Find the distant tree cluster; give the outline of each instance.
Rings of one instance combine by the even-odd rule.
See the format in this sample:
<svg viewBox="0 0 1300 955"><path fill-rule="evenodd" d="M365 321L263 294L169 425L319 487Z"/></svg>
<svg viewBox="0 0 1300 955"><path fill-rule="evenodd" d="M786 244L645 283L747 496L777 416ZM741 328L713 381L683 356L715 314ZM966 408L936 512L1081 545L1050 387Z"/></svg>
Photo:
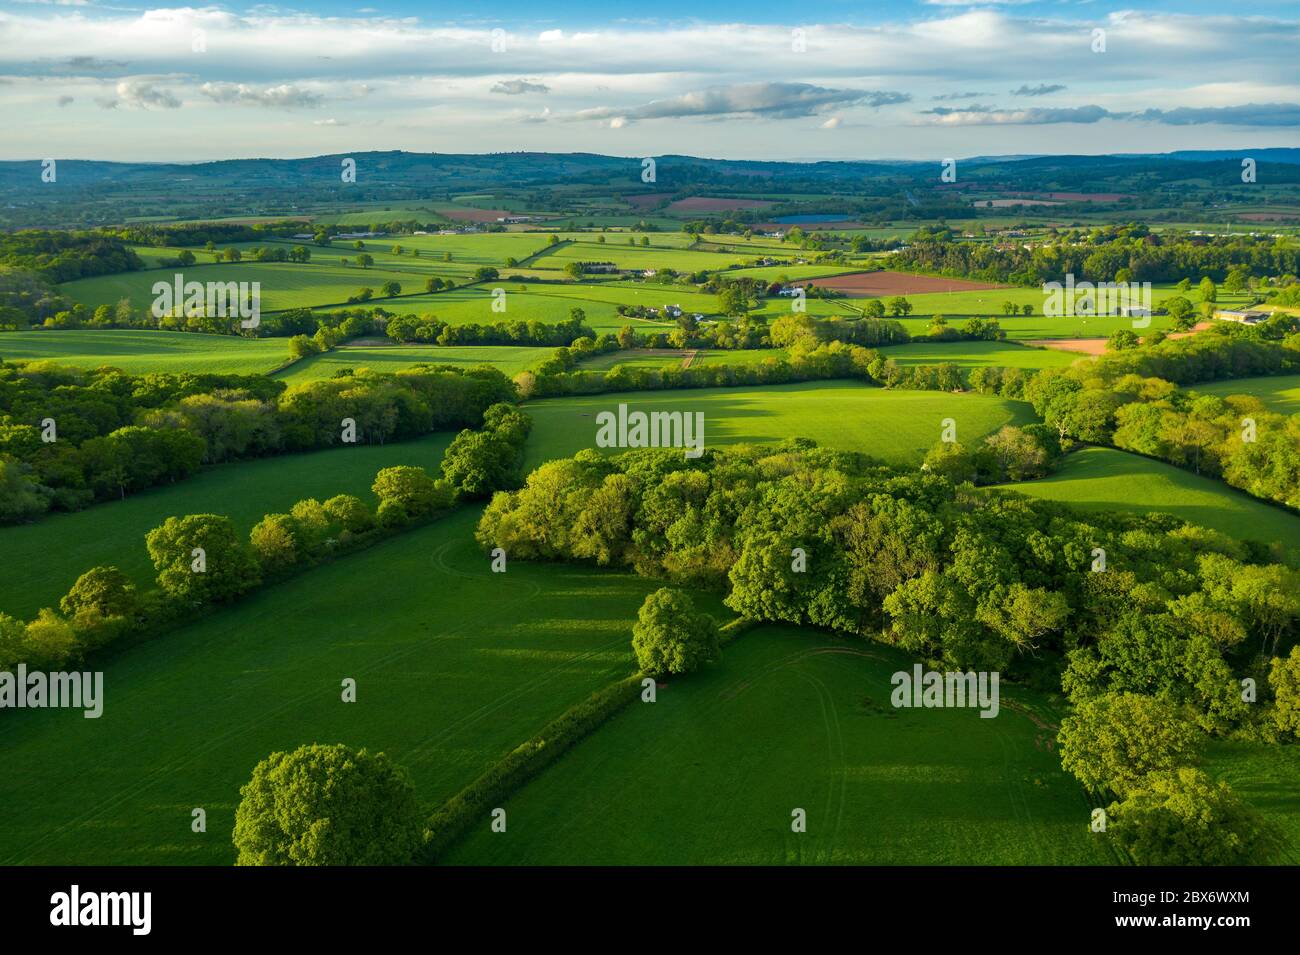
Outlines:
<svg viewBox="0 0 1300 955"><path fill-rule="evenodd" d="M468 323L462 324L442 322L432 315L405 315L389 318L385 334L396 341L403 343L421 343L443 345L502 345L567 346L579 337L594 337L594 332L587 326L583 309L573 308L569 320L552 324L535 321L516 321L491 324Z"/></svg>

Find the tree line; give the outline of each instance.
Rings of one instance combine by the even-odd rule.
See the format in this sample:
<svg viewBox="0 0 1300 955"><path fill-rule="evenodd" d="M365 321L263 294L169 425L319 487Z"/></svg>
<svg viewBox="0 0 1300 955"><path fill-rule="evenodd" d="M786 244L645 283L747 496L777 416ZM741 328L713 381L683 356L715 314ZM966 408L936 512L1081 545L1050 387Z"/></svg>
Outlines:
<svg viewBox="0 0 1300 955"><path fill-rule="evenodd" d="M485 367L467 370L448 366L422 366L393 374L365 373L292 386L261 376L169 374L130 375L109 367L85 371L48 362L0 362L0 521L28 520L49 509L70 510L189 476L204 464L336 446L343 443L381 443L404 440L434 431L477 426L490 405L515 399L515 386L499 371Z"/></svg>
<svg viewBox="0 0 1300 955"><path fill-rule="evenodd" d="M448 510L458 502L486 497L497 490L518 486L524 443L532 424L526 414L503 402L485 409L480 430L463 429L444 451L438 478L418 467L402 466L380 469L372 485L376 508L353 495L341 494L326 500L304 499L285 512L266 514L243 539L229 517L208 513L170 517L147 534L144 541L157 574L153 588L142 589L116 566L97 566L82 573L56 608L43 608L33 620L25 622L0 612L0 670L11 671L22 663L32 670L59 671L81 664L89 654L129 637L148 636L243 597L261 585L370 544Z"/></svg>

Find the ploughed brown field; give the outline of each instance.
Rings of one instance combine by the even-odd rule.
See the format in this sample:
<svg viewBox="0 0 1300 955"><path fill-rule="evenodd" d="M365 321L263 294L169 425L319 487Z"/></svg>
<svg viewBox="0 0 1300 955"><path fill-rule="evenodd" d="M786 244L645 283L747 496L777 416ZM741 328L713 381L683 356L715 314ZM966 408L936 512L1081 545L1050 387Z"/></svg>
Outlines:
<svg viewBox="0 0 1300 955"><path fill-rule="evenodd" d="M852 273L810 280L801 284L827 288L841 293L848 297L875 297L942 292L957 292L986 290L1007 287L996 283L983 283L966 280L888 271Z"/></svg>
<svg viewBox="0 0 1300 955"><path fill-rule="evenodd" d="M1029 346L1033 346L1094 356L1099 356L1105 353L1108 339L1104 338L1078 338L1076 339L1055 339L1029 340L1024 343ZM1209 321L1201 321L1188 331L1171 333L1167 336L1170 340L1184 338L1210 327L1213 323Z"/></svg>
<svg viewBox="0 0 1300 955"><path fill-rule="evenodd" d="M724 198L697 196L693 196L676 201L667 207L668 212L703 212L761 208L772 205L770 201L739 198Z"/></svg>

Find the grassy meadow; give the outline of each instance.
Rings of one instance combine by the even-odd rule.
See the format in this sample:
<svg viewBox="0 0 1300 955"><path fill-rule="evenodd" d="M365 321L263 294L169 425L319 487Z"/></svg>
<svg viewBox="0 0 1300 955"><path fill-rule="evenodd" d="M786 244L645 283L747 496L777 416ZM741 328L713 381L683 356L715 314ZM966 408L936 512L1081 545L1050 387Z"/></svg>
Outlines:
<svg viewBox="0 0 1300 955"><path fill-rule="evenodd" d="M256 763L272 752L314 742L338 742L385 752L409 771L422 806L431 810L574 702L633 669L629 633L638 607L655 582L628 574L564 566L512 563L507 573L495 574L471 538L478 510L470 508L277 585L189 626L121 652L104 661L105 712L94 721L73 710L23 710L6 714L0 796L6 818L0 829L0 864L229 864L235 860L230 836L240 789ZM341 680L357 680L357 702L341 703ZM207 832L190 831L193 807L207 810Z"/></svg>
<svg viewBox="0 0 1300 955"><path fill-rule="evenodd" d="M895 649L784 626L764 626L743 635L723 650L722 662L686 678L661 681L655 704L636 701L506 801L507 832L491 833L486 823L454 848L444 862L455 865L631 864L635 865L934 864L997 865L1107 864L1116 861L1087 827L1091 806L1079 784L1061 769L1054 741L1057 710L1041 695L1003 685L997 718L982 719L974 709L910 709L892 707L890 676L914 662ZM806 833L791 832L791 812L798 807L807 811Z"/></svg>
<svg viewBox="0 0 1300 955"><path fill-rule="evenodd" d="M152 582L155 573L145 546L145 535L168 517L197 513L215 513L229 516L243 535L266 513L287 511L296 501L310 497L322 499L347 492L375 504L370 488L379 469L397 465L417 465L436 473L451 433L431 435L414 441L381 445L366 444L210 466L180 483L155 488L76 512L48 514L32 523L0 528L5 570L0 577L0 611L29 620L42 607L55 606L80 574L97 565L116 565L141 584Z"/></svg>
<svg viewBox="0 0 1300 955"><path fill-rule="evenodd" d="M595 446L596 414L626 403L630 411L675 411L704 413L706 446L746 443L771 443L795 436L810 437L824 447L862 451L891 464L916 464L939 438L944 417L956 419L960 440L974 442L1006 425L1032 422L1032 410L1025 404L982 395L886 390L850 382L828 381L751 388L745 387L614 394L546 399L524 404L535 423L527 449L526 467L530 469L547 460L570 456L579 450Z"/></svg>
<svg viewBox="0 0 1300 955"><path fill-rule="evenodd" d="M228 374L266 374L289 361L287 338L249 339L233 336L150 330L112 329L79 330L49 330L0 333L0 356L7 360L47 360L85 368L112 366L131 374L155 372Z"/></svg>
<svg viewBox="0 0 1300 955"><path fill-rule="evenodd" d="M1217 480L1199 476L1168 464L1110 448L1087 447L1066 456L1056 473L1044 479L1002 486L1014 491L1047 500L1059 501L1087 510L1121 510L1141 513L1161 511L1241 539L1283 543L1284 547L1300 550L1300 516L1252 497Z"/></svg>

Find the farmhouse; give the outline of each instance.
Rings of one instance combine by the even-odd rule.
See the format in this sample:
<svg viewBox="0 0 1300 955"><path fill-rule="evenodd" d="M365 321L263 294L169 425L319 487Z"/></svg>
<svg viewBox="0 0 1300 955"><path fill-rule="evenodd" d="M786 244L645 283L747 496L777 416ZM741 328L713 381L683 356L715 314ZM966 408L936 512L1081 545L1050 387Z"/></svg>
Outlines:
<svg viewBox="0 0 1300 955"><path fill-rule="evenodd" d="M505 224L518 224L533 221L534 217L525 215L515 215L513 216L505 216L497 217L496 221Z"/></svg>
<svg viewBox="0 0 1300 955"><path fill-rule="evenodd" d="M678 305L665 305L663 309L664 313L667 317L674 318L680 317L682 314L682 308Z"/></svg>
<svg viewBox="0 0 1300 955"><path fill-rule="evenodd" d="M1150 317L1152 313L1151 308L1143 306L1133 305L1121 305L1120 310L1121 316L1126 317Z"/></svg>
<svg viewBox="0 0 1300 955"><path fill-rule="evenodd" d="M1245 310L1217 310L1214 314L1215 319L1239 322L1243 324L1252 325L1267 320L1270 316L1269 312L1261 310L1243 309Z"/></svg>

